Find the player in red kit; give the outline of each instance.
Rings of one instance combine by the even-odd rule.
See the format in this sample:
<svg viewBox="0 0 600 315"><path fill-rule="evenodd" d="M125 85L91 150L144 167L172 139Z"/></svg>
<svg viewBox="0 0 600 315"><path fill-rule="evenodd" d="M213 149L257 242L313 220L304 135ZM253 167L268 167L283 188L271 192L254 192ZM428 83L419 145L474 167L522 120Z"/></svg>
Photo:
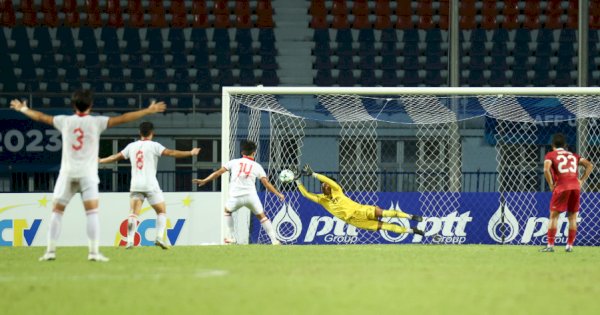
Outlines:
<svg viewBox="0 0 600 315"><path fill-rule="evenodd" d="M573 245L577 231L577 216L580 205L580 192L582 184L587 180L593 168L592 163L576 154L566 150L566 139L563 134L557 133L552 137L552 151L546 154L544 164L544 175L552 194L550 205L550 217L547 235L548 239L547 247L543 248L541 252L553 252L558 220L560 213L567 211L569 224L568 239L566 249L567 252L572 252ZM584 167L584 174L580 179L578 176L578 166Z"/></svg>

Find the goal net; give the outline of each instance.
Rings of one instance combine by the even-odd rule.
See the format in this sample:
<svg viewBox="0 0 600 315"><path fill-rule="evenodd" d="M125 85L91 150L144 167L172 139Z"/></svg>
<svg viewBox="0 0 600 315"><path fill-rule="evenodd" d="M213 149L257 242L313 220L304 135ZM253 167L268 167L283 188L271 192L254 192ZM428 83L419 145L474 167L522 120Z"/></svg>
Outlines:
<svg viewBox="0 0 600 315"><path fill-rule="evenodd" d="M266 216L271 217L279 239L288 244L349 243L359 244L408 242L429 243L432 235L441 235L441 243L477 243L540 244L545 242L550 194L543 176L544 155L550 150L550 137L559 131L567 136L569 149L596 164L600 163L600 88L369 88L229 87L223 89L223 157L236 158L240 156L239 145L241 140L248 139L258 143L256 160L264 166L272 183L287 196L282 203L271 193L262 194ZM402 219L382 219L394 224L417 226L426 231L426 236L393 234L388 232L360 230L333 217L317 204L310 203L297 192L295 184L285 184L277 181L277 174L284 169L299 167L309 163L314 170L335 179L349 197L359 203L424 215L425 221L418 223ZM600 229L596 225L600 211L600 177L596 169L582 188L580 219L577 245L600 245ZM269 243L269 237L255 224L251 224L250 239L256 243ZM566 241L567 219L561 216L556 242ZM304 184L312 192L320 193L320 184L311 178L303 178ZM222 180L223 201L226 197L228 182Z"/></svg>

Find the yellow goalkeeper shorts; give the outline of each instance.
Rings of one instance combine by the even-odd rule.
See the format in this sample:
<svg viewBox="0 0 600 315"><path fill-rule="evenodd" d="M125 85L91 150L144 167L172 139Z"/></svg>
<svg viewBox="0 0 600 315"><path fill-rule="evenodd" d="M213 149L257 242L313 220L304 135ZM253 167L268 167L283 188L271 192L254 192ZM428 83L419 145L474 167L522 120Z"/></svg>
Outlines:
<svg viewBox="0 0 600 315"><path fill-rule="evenodd" d="M346 222L350 224L359 228L367 230L374 231L378 230L379 222L375 215L375 206L368 206L364 205L360 207L355 209L354 210Z"/></svg>

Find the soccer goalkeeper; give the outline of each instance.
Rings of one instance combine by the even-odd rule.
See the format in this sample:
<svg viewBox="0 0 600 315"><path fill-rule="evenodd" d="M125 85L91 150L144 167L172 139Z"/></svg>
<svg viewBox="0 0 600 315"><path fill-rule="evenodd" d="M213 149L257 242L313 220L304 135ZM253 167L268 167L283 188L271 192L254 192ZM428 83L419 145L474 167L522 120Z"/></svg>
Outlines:
<svg viewBox="0 0 600 315"><path fill-rule="evenodd" d="M303 196L314 202L318 203L333 215L347 223L359 228L372 231L385 230L400 234L401 233L417 234L424 236L424 232L416 228L407 228L398 225L380 221L378 218L389 217L405 218L420 222L424 219L421 216L408 214L401 211L393 210L383 210L377 206L360 204L354 201L345 195L341 187L333 180L323 175L313 172L309 165L306 164L302 172L296 171L296 183ZM319 180L322 184L321 187L323 194L316 194L308 192L300 180L301 175L312 176Z"/></svg>

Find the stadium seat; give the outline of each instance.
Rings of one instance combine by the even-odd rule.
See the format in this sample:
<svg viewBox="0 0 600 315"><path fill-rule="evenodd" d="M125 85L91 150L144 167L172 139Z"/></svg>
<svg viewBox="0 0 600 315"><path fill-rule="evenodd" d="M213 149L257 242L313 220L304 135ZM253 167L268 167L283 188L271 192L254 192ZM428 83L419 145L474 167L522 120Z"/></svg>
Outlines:
<svg viewBox="0 0 600 315"><path fill-rule="evenodd" d="M396 30L394 29L385 29L381 31L380 42L393 42L393 43L397 42L398 38L397 37Z"/></svg>
<svg viewBox="0 0 600 315"><path fill-rule="evenodd" d="M318 16L314 15L316 16L312 16L311 20L309 24L310 28L317 29L328 29L329 24L328 23L326 17L327 16Z"/></svg>
<svg viewBox="0 0 600 315"><path fill-rule="evenodd" d="M264 70L274 70L278 69L278 64L277 64L275 55L261 55L261 57L260 68Z"/></svg>
<svg viewBox="0 0 600 315"><path fill-rule="evenodd" d="M337 80L337 84L340 86L353 86L357 83L356 82L353 75L353 71L349 69L344 69L339 71L338 79Z"/></svg>
<svg viewBox="0 0 600 315"><path fill-rule="evenodd" d="M337 68L341 70L350 70L354 68L353 60L353 56L351 55L339 55L337 64Z"/></svg>
<svg viewBox="0 0 600 315"><path fill-rule="evenodd" d="M478 87L484 86L486 83L486 81L484 77L483 70L475 70L471 69L470 71L469 69L468 84L469 86L473 86Z"/></svg>
<svg viewBox="0 0 600 315"><path fill-rule="evenodd" d="M327 29L315 29L313 32L313 41L318 42L328 42L330 41L329 30Z"/></svg>
<svg viewBox="0 0 600 315"><path fill-rule="evenodd" d="M377 55L374 44L373 42L361 42L359 46L358 54L361 56L365 56L370 55L368 56L373 56Z"/></svg>
<svg viewBox="0 0 600 315"><path fill-rule="evenodd" d="M2 12L0 15L0 25L6 27L14 27L16 23L16 17L12 0L4 0L3 3ZM12 83L8 83L12 86L14 82Z"/></svg>
<svg viewBox="0 0 600 315"><path fill-rule="evenodd" d="M422 83L417 70L405 70L404 75L400 81L403 86L410 86L415 87L413 86L418 86ZM384 76L386 75L386 71L392 71L390 70L384 70L383 74ZM393 71L393 75L395 75L395 71Z"/></svg>
<svg viewBox="0 0 600 315"><path fill-rule="evenodd" d="M375 38L374 33L372 29L361 29L360 31L359 29L358 41L361 42L374 42L375 40Z"/></svg>
<svg viewBox="0 0 600 315"><path fill-rule="evenodd" d="M331 70L329 69L318 69L314 80L314 84L318 86L332 86L335 82L333 78L332 77Z"/></svg>
<svg viewBox="0 0 600 315"><path fill-rule="evenodd" d="M380 68L383 70L393 70L398 69L397 63L397 59L396 55L386 55L382 57ZM415 60L419 61L418 60L418 57L405 57L405 62L403 68L403 69L407 69L406 66L411 67L418 66L418 62L416 64L411 64L409 63L414 63ZM409 60L411 61L406 61Z"/></svg>
<svg viewBox="0 0 600 315"><path fill-rule="evenodd" d="M239 80L239 84L243 86L252 86L256 85L256 78L254 74L254 69L241 69L240 71Z"/></svg>
<svg viewBox="0 0 600 315"><path fill-rule="evenodd" d="M362 70L367 69L376 69L375 55L361 55L360 58L359 64L359 68Z"/></svg>
<svg viewBox="0 0 600 315"><path fill-rule="evenodd" d="M508 79L506 78L505 71L503 70L492 70L488 82L490 86L495 86L499 87L504 86L508 84Z"/></svg>
<svg viewBox="0 0 600 315"><path fill-rule="evenodd" d="M410 29L414 28L414 24L412 20L412 16L408 15L399 15L394 26L397 29L401 29L403 30Z"/></svg>
<svg viewBox="0 0 600 315"><path fill-rule="evenodd" d="M34 27L33 38L37 41L37 45L33 52L39 54L53 54L54 50L52 44L52 42L48 28L44 27Z"/></svg>
<svg viewBox="0 0 600 315"><path fill-rule="evenodd" d="M327 56L331 54L331 49L328 41L318 41L320 42L315 42L315 46L313 50L313 54L316 55L323 55Z"/></svg>
<svg viewBox="0 0 600 315"><path fill-rule="evenodd" d="M380 30L384 30L391 29L393 26L389 15L377 15L374 24L374 28Z"/></svg>
<svg viewBox="0 0 600 315"><path fill-rule="evenodd" d="M350 28L350 23L349 23L347 15L334 15L331 27L335 29L346 29Z"/></svg>
<svg viewBox="0 0 600 315"><path fill-rule="evenodd" d="M323 17L327 15L328 11L325 4L325 0L311 0L311 3L309 7L309 14L311 14L311 16L321 16Z"/></svg>
<svg viewBox="0 0 600 315"><path fill-rule="evenodd" d="M359 16L354 16L354 19L351 27L354 29L359 29L361 30L366 29L370 29L373 27L372 26L367 15L357 15Z"/></svg>
<svg viewBox="0 0 600 315"><path fill-rule="evenodd" d="M361 68L361 72L358 83L361 86L371 87L377 85L377 82L374 69L371 69Z"/></svg>
<svg viewBox="0 0 600 315"><path fill-rule="evenodd" d="M535 86L549 86L553 83L552 82L549 76L548 71L534 71L534 76L532 80L532 84Z"/></svg>
<svg viewBox="0 0 600 315"><path fill-rule="evenodd" d="M572 29L564 29L560 31L559 42L564 43L562 42L576 43L577 39L576 34L576 30Z"/></svg>
<svg viewBox="0 0 600 315"><path fill-rule="evenodd" d="M434 86L434 87L446 85L447 83L445 79L441 77L441 72L436 70L431 70L433 71L427 71L426 74L424 82L426 86Z"/></svg>

